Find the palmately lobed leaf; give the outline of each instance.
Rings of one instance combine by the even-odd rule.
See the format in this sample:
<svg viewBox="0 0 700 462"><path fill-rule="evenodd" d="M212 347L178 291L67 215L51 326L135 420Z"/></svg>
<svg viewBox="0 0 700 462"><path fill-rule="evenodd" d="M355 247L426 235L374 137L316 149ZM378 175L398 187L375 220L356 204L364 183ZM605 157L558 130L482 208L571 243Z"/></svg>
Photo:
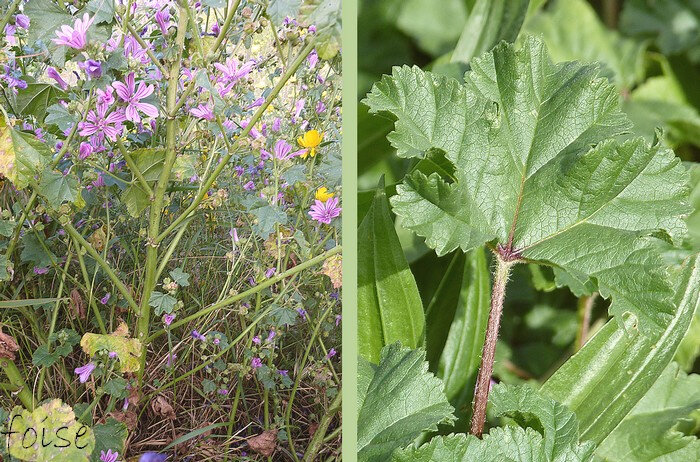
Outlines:
<svg viewBox="0 0 700 462"><path fill-rule="evenodd" d="M684 217L688 212L688 173L671 151L656 142L648 144L640 137L622 143L615 138L631 129L631 123L620 109L619 96L613 84L599 76L597 66L574 63L552 63L542 42L528 37L519 49L504 42L473 61L463 83L414 68L400 67L376 84L365 100L372 112L390 112L396 117L395 130L388 137L401 157L424 157L429 150L440 149L455 167L454 180L450 183L435 172L428 177L419 171L408 174L390 202L405 226L425 238L440 256L460 247L464 252L487 242L493 248L500 247L525 260L554 266L584 285L591 279L604 297L612 296L611 313L619 315L628 312L635 316L640 330L646 333L659 331L673 311L672 289L653 239L660 237L678 243L687 232Z"/></svg>
<svg viewBox="0 0 700 462"><path fill-rule="evenodd" d="M12 410L11 417L16 416L12 422L12 428L7 430L15 433L9 435L6 443L11 456L21 460L34 462L55 461L89 462L95 443L95 438L92 429L78 422L72 408L57 398L40 405L31 412L18 406Z"/></svg>
<svg viewBox="0 0 700 462"><path fill-rule="evenodd" d="M382 348L381 358L377 366L361 358L358 367L358 460L363 462L386 461L395 449L406 446L424 431L436 430L439 423L448 423L454 420L453 409L442 391L443 385L441 381L428 371L428 364L425 360L425 353L423 349L410 350L401 348L399 342Z"/></svg>
<svg viewBox="0 0 700 462"><path fill-rule="evenodd" d="M594 445L589 442L580 443L578 425L575 415L566 407L526 386L508 386L500 384L493 388L490 398L490 404L494 415L512 417L519 426L494 427L481 439L471 435L460 434L435 437L428 443L416 449L410 447L395 453L394 462L463 462L471 461L490 462L514 461L521 462L582 462L592 460Z"/></svg>
<svg viewBox="0 0 700 462"><path fill-rule="evenodd" d="M128 337L128 329L125 323L121 323L113 333L106 335L102 334L88 333L84 334L81 340L80 345L85 353L91 357L101 350L109 352L116 352L122 372L137 372L140 368L141 342L137 339Z"/></svg>

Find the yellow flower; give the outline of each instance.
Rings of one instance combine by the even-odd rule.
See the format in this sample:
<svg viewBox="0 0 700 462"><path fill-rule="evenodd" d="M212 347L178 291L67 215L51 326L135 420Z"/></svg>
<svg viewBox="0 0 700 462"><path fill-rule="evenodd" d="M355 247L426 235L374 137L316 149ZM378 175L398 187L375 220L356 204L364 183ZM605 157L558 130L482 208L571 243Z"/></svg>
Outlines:
<svg viewBox="0 0 700 462"><path fill-rule="evenodd" d="M334 196L334 193L328 192L328 189L325 187L321 187L316 191L315 195L315 199L325 203L327 200Z"/></svg>
<svg viewBox="0 0 700 462"><path fill-rule="evenodd" d="M306 159L307 156L315 157L316 153L316 149L321 143L323 138L323 134L318 132L318 131L314 129L306 132L303 137L299 137L297 141L302 147L307 148L304 154L300 155L302 159Z"/></svg>

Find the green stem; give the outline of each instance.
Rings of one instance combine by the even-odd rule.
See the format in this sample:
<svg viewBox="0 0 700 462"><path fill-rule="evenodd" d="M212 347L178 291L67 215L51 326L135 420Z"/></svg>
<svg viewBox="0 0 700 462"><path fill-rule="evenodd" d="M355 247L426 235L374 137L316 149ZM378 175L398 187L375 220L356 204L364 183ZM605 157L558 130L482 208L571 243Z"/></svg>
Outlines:
<svg viewBox="0 0 700 462"><path fill-rule="evenodd" d="M473 409L470 433L478 437L482 435L486 417L486 410L489 392L499 328L507 282L512 267L517 261L503 259L500 254L496 252L495 256L496 264L491 299L491 304L479 371L474 392Z"/></svg>
<svg viewBox="0 0 700 462"><path fill-rule="evenodd" d="M75 246L81 271L86 287L86 294L88 297L88 305L92 307L93 313L96 319L102 334L106 335L107 331L102 316L96 303L93 291L93 284L90 280L82 253L81 254L80 247L72 237ZM87 293L88 289L90 293Z"/></svg>
<svg viewBox="0 0 700 462"><path fill-rule="evenodd" d="M199 318L219 309L230 305L240 300L255 294L281 281L321 262L333 255L340 253L342 249L342 246L337 246L328 251L294 267L279 275L269 279L262 283L248 290L236 295L228 297L224 299L198 311L193 314L173 323L169 328L172 329L184 325L193 320ZM144 341L146 345L161 335L165 333L164 329L153 334Z"/></svg>
<svg viewBox="0 0 700 462"><path fill-rule="evenodd" d="M0 22L0 31L4 31L5 26L6 26L14 13L21 2L21 0L14 0L12 4L9 6L8 10Z"/></svg>
<svg viewBox="0 0 700 462"><path fill-rule="evenodd" d="M69 245L68 253L64 267L64 272L59 285L57 296L56 295L57 300L55 303L49 328L49 331L46 344L47 351L50 355L53 342L51 338L55 330L61 299L62 296L66 278L66 272L70 264L73 255ZM42 397L46 370L46 367L42 367L39 377L37 388L37 401L40 402Z"/></svg>
<svg viewBox="0 0 700 462"><path fill-rule="evenodd" d="M63 225L66 232L82 246L86 249L100 267L104 270L108 277L114 284L117 289L126 300L132 309L138 312L138 306L125 285L114 272L110 266L100 255L89 242L87 242L79 232L73 227L71 223L67 223Z"/></svg>
<svg viewBox="0 0 700 462"><path fill-rule="evenodd" d="M13 361L6 358L0 358L0 365L11 384L20 390L17 394L22 403L27 410L32 411L34 407L34 398L29 388L24 381L22 375Z"/></svg>
<svg viewBox="0 0 700 462"><path fill-rule="evenodd" d="M337 394L324 416L320 419L317 429L306 450L304 455L303 462L311 462L315 460L317 454L323 445L325 436L329 426L333 419L336 413L340 410L342 402L342 394L340 388Z"/></svg>
<svg viewBox="0 0 700 462"><path fill-rule="evenodd" d="M237 9L240 3L240 0L235 0L233 4L228 8L227 15L222 26L219 34L212 48L212 51L207 58L208 61L212 61L216 53L223 42L228 32L231 23Z"/></svg>
<svg viewBox="0 0 700 462"><path fill-rule="evenodd" d="M137 312L138 318L136 333L136 338L143 342L142 353L140 358L141 366L138 373L139 387L142 383L146 362L147 344L144 340L148 334L150 318L150 295L156 284L156 280L158 261L158 248L155 238L158 236L165 195L171 172L177 156L176 146L177 128L177 119L169 117L166 123L166 155L161 173L157 181L149 214L149 221L144 281L142 290L141 307ZM166 112L171 115L177 101L177 93L181 63L188 18L184 7L180 3L179 8L179 20L176 39L177 57L172 61L169 73L166 97Z"/></svg>

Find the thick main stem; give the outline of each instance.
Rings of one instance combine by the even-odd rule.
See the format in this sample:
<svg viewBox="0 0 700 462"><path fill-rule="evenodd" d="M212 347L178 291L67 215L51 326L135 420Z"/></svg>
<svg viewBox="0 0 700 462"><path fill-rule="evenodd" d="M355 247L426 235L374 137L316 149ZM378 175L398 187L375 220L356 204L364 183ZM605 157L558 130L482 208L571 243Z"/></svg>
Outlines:
<svg viewBox="0 0 700 462"><path fill-rule="evenodd" d="M166 109L168 117L166 124L166 155L161 173L155 187L153 199L150 208L144 282L137 326L137 338L142 342L141 363L138 374L140 386L142 381L146 360L146 350L147 344L145 340L148 334L150 319L150 296L156 284L156 278L158 262L158 247L156 243L156 238L160 231L160 220L163 208L164 199L171 172L177 156L176 146L177 120L172 112L177 102L177 93L181 60L187 28L188 18L185 8L180 4L179 15L178 32L176 38L177 58L171 62L166 97Z"/></svg>
<svg viewBox="0 0 700 462"><path fill-rule="evenodd" d="M481 364L477 378L474 395L470 433L478 437L482 435L486 417L486 410L495 354L496 346L506 287L511 268L516 261L504 259L500 254L496 253L496 265L492 290L491 303L484 344L482 351Z"/></svg>

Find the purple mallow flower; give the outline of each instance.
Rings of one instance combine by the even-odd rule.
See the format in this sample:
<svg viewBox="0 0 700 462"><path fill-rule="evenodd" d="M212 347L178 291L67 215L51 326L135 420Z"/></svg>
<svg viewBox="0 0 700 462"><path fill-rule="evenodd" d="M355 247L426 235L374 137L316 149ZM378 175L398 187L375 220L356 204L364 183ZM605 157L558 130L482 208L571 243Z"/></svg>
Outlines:
<svg viewBox="0 0 700 462"><path fill-rule="evenodd" d="M103 462L116 462L119 455L118 452L114 452L110 449L105 453L103 449L100 453L100 461Z"/></svg>
<svg viewBox="0 0 700 462"><path fill-rule="evenodd" d="M154 452L147 452L142 454L138 460L138 462L164 462L168 459L168 455Z"/></svg>
<svg viewBox="0 0 700 462"><path fill-rule="evenodd" d="M277 132L279 132L281 128L281 120L278 116L273 122L272 127L272 131Z"/></svg>
<svg viewBox="0 0 700 462"><path fill-rule="evenodd" d="M106 305L109 301L111 297L111 293L107 292L100 300L101 304Z"/></svg>
<svg viewBox="0 0 700 462"><path fill-rule="evenodd" d="M90 362L85 365L81 367L75 369L74 371L79 377L79 381L84 384L89 378L96 366L94 363Z"/></svg>
<svg viewBox="0 0 700 462"><path fill-rule="evenodd" d="M94 17L89 19L89 15L85 13L82 19L77 19L72 27L65 25L61 26L61 29L55 32L58 38L51 39L53 42L59 45L65 45L81 51L87 44L86 35L88 29L94 20Z"/></svg>
<svg viewBox="0 0 700 462"><path fill-rule="evenodd" d="M292 157L291 152L292 154L292 145L287 142L288 141L282 140L278 140L275 144L274 149L274 153L276 158L280 160L284 160L288 159Z"/></svg>
<svg viewBox="0 0 700 462"><path fill-rule="evenodd" d="M163 317L163 322L166 326L170 326L174 319L175 319L176 315L174 313L172 314L165 314Z"/></svg>
<svg viewBox="0 0 700 462"><path fill-rule="evenodd" d="M82 68L90 78L100 78L102 75L102 66L100 62L92 59L89 59L80 65Z"/></svg>
<svg viewBox="0 0 700 462"><path fill-rule="evenodd" d="M191 108L190 113L196 117L211 121L215 119L212 108L207 105L203 104L199 104L196 108Z"/></svg>
<svg viewBox="0 0 700 462"><path fill-rule="evenodd" d="M253 358L251 362L251 366L255 369L259 368L262 366L262 362L260 358L256 357L254 358Z"/></svg>
<svg viewBox="0 0 700 462"><path fill-rule="evenodd" d="M195 339L203 341L206 341L206 337L198 332L197 330L193 330L191 333L191 336Z"/></svg>
<svg viewBox="0 0 700 462"><path fill-rule="evenodd" d="M170 15L169 8L167 7L162 10L156 12L155 17L157 23L163 35L168 35L168 29L170 26Z"/></svg>
<svg viewBox="0 0 700 462"><path fill-rule="evenodd" d="M336 348L331 348L328 352L326 356L326 359L329 359L335 356L337 353L335 349Z"/></svg>
<svg viewBox="0 0 700 462"><path fill-rule="evenodd" d="M213 64L215 68L222 72L223 77L219 80L227 84L232 84L244 77L254 68L254 62L250 61L240 66L238 61L234 58L228 58L225 64L217 63Z"/></svg>
<svg viewBox="0 0 700 462"><path fill-rule="evenodd" d="M339 216L342 209L338 205L339 201L337 197L333 197L328 199L324 202L317 200L315 202L311 207L309 214L313 219L321 223L330 224L332 219Z"/></svg>
<svg viewBox="0 0 700 462"><path fill-rule="evenodd" d="M319 60L318 55L315 49L310 52L307 58L308 68L312 69L315 67Z"/></svg>
<svg viewBox="0 0 700 462"><path fill-rule="evenodd" d="M39 267L35 266L33 269L34 274L38 275L42 275L48 273L49 268L47 267Z"/></svg>
<svg viewBox="0 0 700 462"><path fill-rule="evenodd" d="M123 127L122 124L126 119L123 113L118 110L114 111L107 115L108 105L97 103L96 112L91 109L88 113L87 120L79 125L80 129L79 134L83 136L97 135L98 141L102 141L106 137L115 142L117 137L121 135Z"/></svg>
<svg viewBox="0 0 700 462"><path fill-rule="evenodd" d="M15 24L20 27L24 29L28 29L31 21L29 17L23 14L17 14L15 18Z"/></svg>
<svg viewBox="0 0 700 462"><path fill-rule="evenodd" d="M47 72L47 76L52 79L56 81L59 86L64 90L68 89L68 84L64 81L56 69L52 67L48 67Z"/></svg>
<svg viewBox="0 0 700 462"><path fill-rule="evenodd" d="M83 160L90 156L93 152L93 148L92 147L89 143L85 142L81 142L79 149L79 157L82 161Z"/></svg>
<svg viewBox="0 0 700 462"><path fill-rule="evenodd" d="M146 85L143 81L139 82L138 90L136 87L134 73L132 72L125 79L126 83L118 82L113 83L114 88L121 100L127 103L125 111L126 119L136 123L140 123L141 119L139 112L143 113L150 117L158 117L158 109L152 104L140 102L141 100L149 96L153 93L154 89L153 85Z"/></svg>

